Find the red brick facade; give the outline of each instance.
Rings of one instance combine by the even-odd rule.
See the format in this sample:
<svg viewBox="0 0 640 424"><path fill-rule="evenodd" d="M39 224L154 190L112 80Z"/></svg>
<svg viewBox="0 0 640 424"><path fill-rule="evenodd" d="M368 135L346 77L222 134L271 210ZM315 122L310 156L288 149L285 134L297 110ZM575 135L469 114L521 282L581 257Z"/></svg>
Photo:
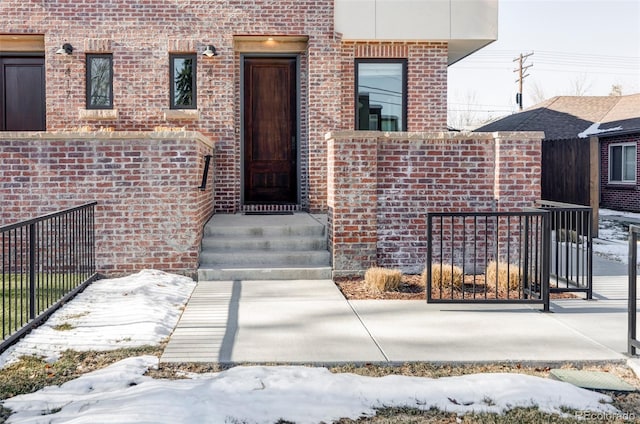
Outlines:
<svg viewBox="0 0 640 424"><path fill-rule="evenodd" d="M94 130L105 128L116 131L153 130L158 127L198 131L216 143L215 211L234 212L241 208L242 143L241 138L241 57L253 53L237 49L234 37L252 35L309 37L304 51L287 53L299 57L299 163L300 205L303 210L326 211L326 132L354 129L354 58L406 58L408 62L408 131L438 131L446 129L446 90L447 44L443 42L380 43L376 42L342 42L333 27L333 1L254 1L208 2L205 7L195 0L176 2L151 2L143 6L122 0L108 3L90 0L80 4L66 0L54 0L45 2L6 0L0 6L3 32L18 34L44 34L44 53L46 64L46 105L48 130ZM166 115L169 108L169 53L197 53L197 115ZM114 69L114 109L118 115L85 112L85 55L90 53L112 53ZM220 56L208 58L199 54L209 43L216 46ZM71 56L53 54L64 43L70 43L75 48ZM270 50L260 47L254 53L268 55ZM283 54L276 48L274 55Z"/></svg>
<svg viewBox="0 0 640 424"><path fill-rule="evenodd" d="M47 130L94 130L104 127L115 131L152 130L157 127L181 128L198 131L216 142L215 209L221 212L234 212L240 208L241 154L240 138L241 106L240 93L241 53L234 49L234 36L258 35L307 36L308 42L305 51L287 53L299 57L301 205L304 209L323 210L326 203L323 192L326 185L324 133L338 127L340 107L338 63L340 42L333 30L333 1L320 2L300 0L275 2L267 0L218 2L195 1L134 3L122 0L107 3L91 0L80 3L64 0L40 1L7 0L0 4L2 33L29 34L45 34ZM118 111L116 119L92 118L82 113L85 106L85 57L86 53L112 53L114 72L114 109ZM169 53L197 53L197 117L164 117L169 105ZM200 54L209 43L216 46L220 56L208 58ZM74 52L69 56L53 54L64 43L73 44ZM268 50L256 50L256 54L269 54ZM310 179L317 180L318 184L311 184ZM274 55L283 54L276 49Z"/></svg>
<svg viewBox="0 0 640 424"><path fill-rule="evenodd" d="M539 144L528 140L435 133L446 130L448 44L441 41L374 42L344 41L334 30L334 2L309 0L151 1L4 0L0 4L0 22L3 34L43 34L43 51L46 79L46 133L0 134L0 159L10 167L0 178L3 207L0 224L98 199L98 267L102 273L122 273L148 267L191 274L197 268L199 243L203 225L212 213L231 213L243 210L243 59L254 56L297 58L297 129L299 209L330 214L335 269L346 270L370 265L409 266L423 259L424 210L511 207L527 206L539 197ZM406 134L355 133L355 60L370 59L407 59ZM197 55L197 110L169 109L169 54L188 53ZM86 54L111 53L113 58L113 110L85 110ZM198 191L205 155L215 154L209 189ZM64 42L74 46L72 55L54 54ZM201 54L207 45L214 45L220 55L209 58Z"/></svg>
<svg viewBox="0 0 640 424"><path fill-rule="evenodd" d="M407 59L408 63L407 76L407 96L408 100L407 111L407 130L416 132L425 131L444 131L447 126L447 44L440 42L418 42L396 43L364 42L343 42L342 47L342 98L341 129L349 130L355 128L355 74L355 59Z"/></svg>
<svg viewBox="0 0 640 424"><path fill-rule="evenodd" d="M419 273L424 265L426 247L426 213L453 211L508 211L531 207L540 197L541 141L543 133L500 133L495 134L415 133L342 132L333 134L329 141L329 232L334 271L339 274L352 274L376 264L387 267L397 267Z"/></svg>
<svg viewBox="0 0 640 424"><path fill-rule="evenodd" d="M209 176L206 190L200 190L204 166L204 156L212 153L212 145L198 133L145 133L132 132L112 134L36 135L24 133L0 139L0 158L3 168L0 178L2 193L2 210L0 225L12 223L96 200L96 259L98 272L109 275L128 273L147 268L153 268L193 275L197 268L202 228L213 212L211 199L213 176Z"/></svg>
<svg viewBox="0 0 640 424"><path fill-rule="evenodd" d="M640 195L638 194L640 190L640 156L637 154L640 148L640 134L633 134L621 136L600 138L600 206L604 208L634 212L640 212ZM611 144L631 143L636 145L636 179L634 183L624 184L610 182L609 169L609 151Z"/></svg>

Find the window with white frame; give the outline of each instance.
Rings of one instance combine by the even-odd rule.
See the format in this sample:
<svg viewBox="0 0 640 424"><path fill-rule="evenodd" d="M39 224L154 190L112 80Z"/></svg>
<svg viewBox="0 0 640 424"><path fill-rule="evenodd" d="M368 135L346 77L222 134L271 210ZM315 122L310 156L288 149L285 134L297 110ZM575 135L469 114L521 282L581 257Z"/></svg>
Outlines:
<svg viewBox="0 0 640 424"><path fill-rule="evenodd" d="M624 143L622 144L613 144L609 146L609 182L614 183L636 183L636 170L637 164L636 143Z"/></svg>

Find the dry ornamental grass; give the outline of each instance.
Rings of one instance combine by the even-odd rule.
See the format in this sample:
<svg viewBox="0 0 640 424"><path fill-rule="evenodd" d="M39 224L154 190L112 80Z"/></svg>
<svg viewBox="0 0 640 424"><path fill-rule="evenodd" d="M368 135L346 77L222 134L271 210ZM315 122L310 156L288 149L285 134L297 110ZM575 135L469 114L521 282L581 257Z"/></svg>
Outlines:
<svg viewBox="0 0 640 424"><path fill-rule="evenodd" d="M520 288L520 284L523 279L524 274L522 270L518 265L502 262L490 261L487 265L485 273L488 284L497 284L498 290L516 290Z"/></svg>
<svg viewBox="0 0 640 424"><path fill-rule="evenodd" d="M436 264L432 264L431 269L432 288L445 289L452 286L458 289L462 288L464 280L463 272L461 268L455 265L438 263ZM422 275L421 282L426 288L427 282L427 271L425 270Z"/></svg>
<svg viewBox="0 0 640 424"><path fill-rule="evenodd" d="M377 293L397 290L402 280L402 272L398 270L390 270L378 267L372 267L366 271L364 281L368 288Z"/></svg>

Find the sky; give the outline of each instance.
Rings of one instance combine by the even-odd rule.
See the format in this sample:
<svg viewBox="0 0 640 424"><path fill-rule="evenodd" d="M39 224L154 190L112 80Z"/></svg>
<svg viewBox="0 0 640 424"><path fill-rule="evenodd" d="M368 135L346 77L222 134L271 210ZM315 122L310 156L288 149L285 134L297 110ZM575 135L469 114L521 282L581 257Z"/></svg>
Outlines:
<svg viewBox="0 0 640 424"><path fill-rule="evenodd" d="M560 414L570 408L590 417L612 417L619 412L613 407L609 396L552 379L513 373L475 374L434 379L393 375L382 377L365 377L347 373L334 374L322 367L284 366L239 366L219 373L187 374L180 380L156 379L145 375L147 370L158 367L158 357L146 355L126 359L58 386L50 386L33 393L13 397L0 403L14 412L7 423L51 423L56 422L162 424L213 422L274 423L281 419L302 424L373 415L378 407L410 407L428 409L433 406L452 412L499 412L511 408L537 405L541 410ZM47 321L0 358L0 368L24 354L41 355L53 362L63 350L107 350L119 347L159 343L176 324L181 310L195 285L192 279L159 271L146 270L123 278L98 280L58 311ZM63 331L60 324L67 324Z"/></svg>
<svg viewBox="0 0 640 424"><path fill-rule="evenodd" d="M487 120L504 116L519 111L515 99L518 88L518 78L516 57L534 53L525 60L524 65L534 65L526 70L523 86L523 107L527 108L547 98L559 95L609 95L614 84L622 87L622 94L640 93L640 0L499 0L498 15L498 40L477 52L449 67L448 85L449 95L449 125L459 128L468 121L479 124Z"/></svg>

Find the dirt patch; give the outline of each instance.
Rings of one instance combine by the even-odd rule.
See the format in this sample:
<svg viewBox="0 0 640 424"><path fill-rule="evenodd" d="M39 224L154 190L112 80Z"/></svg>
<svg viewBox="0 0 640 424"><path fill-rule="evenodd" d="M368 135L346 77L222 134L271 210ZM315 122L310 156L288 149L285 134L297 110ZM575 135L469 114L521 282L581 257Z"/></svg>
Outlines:
<svg viewBox="0 0 640 424"><path fill-rule="evenodd" d="M381 292L370 290L362 277L338 278L334 279L335 283L345 297L350 300L370 300L374 299L385 300L419 300L426 301L426 294L421 275L403 275L402 280L397 290ZM463 289L449 287L442 290L434 287L432 291L432 298L457 299L474 299L480 299L484 296L485 286L480 278L476 277L475 282L473 276L466 276ZM494 287L487 287L487 298L492 299L517 299L523 296L516 290L498 290L497 295ZM566 293L550 293L550 299L582 298L583 296L568 292Z"/></svg>
<svg viewBox="0 0 640 424"><path fill-rule="evenodd" d="M426 300L425 287L420 284L421 275L403 275L402 280L397 290L393 291L378 292L370 290L365 283L363 278L353 277L355 278L339 278L334 281L345 297L350 300L377 299L387 300L388 299L415 300Z"/></svg>

